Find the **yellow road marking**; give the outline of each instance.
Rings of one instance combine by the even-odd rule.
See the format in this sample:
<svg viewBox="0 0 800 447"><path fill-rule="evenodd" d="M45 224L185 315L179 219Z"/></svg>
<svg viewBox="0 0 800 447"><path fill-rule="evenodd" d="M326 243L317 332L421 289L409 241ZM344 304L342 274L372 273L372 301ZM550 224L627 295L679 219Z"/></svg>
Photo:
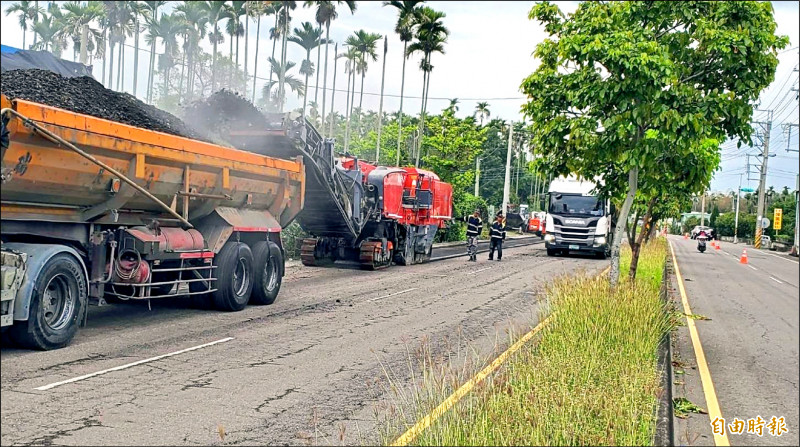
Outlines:
<svg viewBox="0 0 800 447"><path fill-rule="evenodd" d="M499 356L489 365L460 387L430 413L420 420L390 445L394 446L404 446L410 443L423 431L473 389L478 384L500 367L506 359L520 348L551 321L552 315L540 323L516 342L509 348Z"/></svg>
<svg viewBox="0 0 800 447"><path fill-rule="evenodd" d="M544 327L552 321L553 315L549 316L521 338L499 356L490 364L469 380L460 387L430 413L421 419L390 445L395 446L405 446L411 443L420 433L426 429L437 419L451 408L462 398L470 392L474 387L499 368L507 359L511 355L518 350ZM597 276L602 276L608 272L611 267L607 267Z"/></svg>
<svg viewBox="0 0 800 447"><path fill-rule="evenodd" d="M713 423L716 418L722 419L722 415L716 395L714 386L707 363L694 320L689 317L692 313L685 290L682 276L680 272L672 243L670 240L669 244L678 284L679 292L680 292L687 324L694 349L705 397L707 403L709 420ZM714 433L715 446L730 446L727 434L719 435Z"/></svg>

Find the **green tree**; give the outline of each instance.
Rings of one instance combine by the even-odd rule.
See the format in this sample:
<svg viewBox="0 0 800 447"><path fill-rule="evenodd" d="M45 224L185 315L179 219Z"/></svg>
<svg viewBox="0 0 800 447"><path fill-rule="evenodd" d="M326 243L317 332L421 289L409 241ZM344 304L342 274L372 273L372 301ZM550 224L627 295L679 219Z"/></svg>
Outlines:
<svg viewBox="0 0 800 447"><path fill-rule="evenodd" d="M19 25L22 30L23 38L23 49L28 49L26 45L26 35L29 28L29 22L33 24L38 21L38 17L44 13L44 9L36 5L37 2L24 0L12 3L5 11L6 15L7 16L14 13L18 14Z"/></svg>
<svg viewBox="0 0 800 447"><path fill-rule="evenodd" d="M158 9L166 4L166 1L162 0L149 0L143 2L145 6L145 21L148 32L152 31L149 27L154 26L158 23ZM152 103L153 99L153 92L155 72L156 52L156 39L151 39L149 66L147 88L146 98L148 103Z"/></svg>
<svg viewBox="0 0 800 447"><path fill-rule="evenodd" d="M225 1L204 1L203 6L208 22L212 28L212 32L208 35L213 47L212 52L211 91L214 92L216 89L217 74L215 69L216 65L216 60L218 53L217 49L219 43L223 42L224 38L220 29L220 22L226 18L228 7Z"/></svg>
<svg viewBox="0 0 800 447"><path fill-rule="evenodd" d="M713 206L712 212L709 221L709 225L713 228L715 227L718 216L719 218L720 212L719 208L716 203Z"/></svg>
<svg viewBox="0 0 800 447"><path fill-rule="evenodd" d="M361 76L361 81L359 109L362 109L363 101L363 90L365 75L368 68L369 60L376 61L378 57L376 49L378 43L383 36L379 34L366 32L362 29L355 32L353 36L348 37L346 41L347 45L355 48L359 56L359 61L358 66ZM361 125L361 121L359 117L359 129Z"/></svg>
<svg viewBox="0 0 800 447"><path fill-rule="evenodd" d="M63 14L58 6L55 2L48 3L47 13L43 14L40 20L32 26L33 33L38 37L36 44L31 47L35 50L42 50L49 51L58 57L61 57L62 51L66 45L66 41L63 34L64 24Z"/></svg>
<svg viewBox="0 0 800 447"><path fill-rule="evenodd" d="M289 61L284 65L270 57L268 61L271 65L272 69L278 76L278 80L269 81L265 84L262 90L262 98L263 104L267 105L271 111L283 111L285 96L281 95L281 86L286 85L299 96L305 94L303 82L287 72L297 65L293 62ZM272 92L275 87L276 91Z"/></svg>
<svg viewBox="0 0 800 447"><path fill-rule="evenodd" d="M206 34L206 27L209 20L207 12L202 3L191 1L185 1L178 5L175 9L187 26L186 29L187 45L186 49L187 55L187 74L185 100L190 100L193 94L195 75L196 71L194 55L197 51L200 40L204 38Z"/></svg>
<svg viewBox="0 0 800 447"><path fill-rule="evenodd" d="M323 25L324 23L326 29L325 42L332 43L330 36L330 30L331 22L337 18L338 14L336 10L337 5L345 5L350 10L351 14L355 13L357 7L355 1L306 1L305 6L311 6L316 5L317 9L315 14L315 18L318 24ZM328 63L329 57L327 44L325 44L325 63L323 75L322 119L323 123L321 133L324 138L325 134L325 128L324 123L326 115L326 102L327 80ZM333 57L338 57L335 52Z"/></svg>
<svg viewBox="0 0 800 447"><path fill-rule="evenodd" d="M402 133L402 124L405 76L406 71L405 68L408 57L408 43L411 42L414 36L414 28L416 25L416 16L418 12L419 5L423 1L400 1L394 0L392 1L384 1L384 6L394 6L398 11L398 19L395 26L395 31L399 36L402 43L403 41L403 64L401 82L400 101L398 119L399 119L398 128L400 132L397 136L397 149L396 153L398 166L400 164L400 160Z"/></svg>
<svg viewBox="0 0 800 447"><path fill-rule="evenodd" d="M768 3L732 2L632 2L582 3L568 19L552 2L542 2L532 8L530 17L542 23L550 36L537 46L535 54L542 64L521 85L529 100L523 110L533 121L531 128L535 150L548 159L556 174L576 173L589 179L613 171L627 175L606 176L600 192L620 199L624 194L612 246L611 283L616 284L619 274L619 246L640 181L655 184L662 173L675 171L674 166L657 164L660 154L670 152L674 161L704 150L715 141L733 137L749 144L751 132L752 101L756 101L761 91L772 82L778 61L775 51L786 46L789 38L776 36L772 5ZM693 184L691 189L701 189L704 185Z"/></svg>
<svg viewBox="0 0 800 447"><path fill-rule="evenodd" d="M308 90L308 82L309 76L314 74L314 65L310 58L312 50L324 43L321 38L322 30L313 26L310 22L305 22L301 24L301 28L294 28L294 35L289 37L289 41L298 45L306 51L306 57L301 63L300 73L305 75L305 83L303 101L302 115L305 117L306 113Z"/></svg>
<svg viewBox="0 0 800 447"><path fill-rule="evenodd" d="M488 102L478 102L475 109L474 116L480 120L480 126L482 127L485 119L490 117L491 115Z"/></svg>
<svg viewBox="0 0 800 447"><path fill-rule="evenodd" d="M62 8L64 12L63 19L64 26L63 31L64 35L71 37L73 44L73 60L77 60L77 55L81 48L81 38L85 28L87 32L87 53L93 48L100 50L105 44L102 32L91 25L105 16L101 2L83 2L71 1L63 4Z"/></svg>
<svg viewBox="0 0 800 447"><path fill-rule="evenodd" d="M429 84L431 72L433 68L431 61L432 54L437 52L444 55L444 46L450 31L442 24L442 19L446 17L445 13L436 11L428 7L423 7L416 10L415 19L417 23L415 41L408 48L408 53L420 52L424 55L419 67L423 72L423 88L420 113L418 145L415 164L419 166L420 154L424 137L424 125Z"/></svg>

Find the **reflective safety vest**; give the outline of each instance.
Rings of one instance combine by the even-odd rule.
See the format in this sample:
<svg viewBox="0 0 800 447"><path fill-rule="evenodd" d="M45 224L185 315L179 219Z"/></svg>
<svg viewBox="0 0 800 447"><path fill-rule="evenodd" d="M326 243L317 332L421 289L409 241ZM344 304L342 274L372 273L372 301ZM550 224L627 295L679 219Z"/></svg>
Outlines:
<svg viewBox="0 0 800 447"><path fill-rule="evenodd" d="M472 216L468 216L463 219L467 224L467 230L466 235L469 237L473 237L477 236L481 233L482 229L482 220L478 217Z"/></svg>
<svg viewBox="0 0 800 447"><path fill-rule="evenodd" d="M490 235L492 239L499 239L504 240L506 236L505 228L502 224L498 222L494 222L491 227Z"/></svg>

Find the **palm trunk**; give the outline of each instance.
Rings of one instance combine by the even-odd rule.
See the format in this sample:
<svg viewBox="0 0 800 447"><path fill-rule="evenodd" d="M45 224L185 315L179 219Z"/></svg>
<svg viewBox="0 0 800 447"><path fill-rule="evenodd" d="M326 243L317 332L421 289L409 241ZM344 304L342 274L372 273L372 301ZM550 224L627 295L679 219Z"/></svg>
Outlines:
<svg viewBox="0 0 800 447"><path fill-rule="evenodd" d="M121 82L123 74L123 57L124 53L123 49L124 45L124 38L123 41L119 43L118 56L118 64L117 81L117 86L116 91L122 91L122 82Z"/></svg>
<svg viewBox="0 0 800 447"><path fill-rule="evenodd" d="M109 70L108 77L108 88L113 89L113 85L114 59L114 45L113 40L110 44Z"/></svg>
<svg viewBox="0 0 800 447"><path fill-rule="evenodd" d="M215 36L214 37L213 48L211 74L211 93L213 94L215 90L216 86L216 63L218 44L218 27L215 22L214 28L214 32Z"/></svg>
<svg viewBox="0 0 800 447"><path fill-rule="evenodd" d="M260 40L260 29L261 15L259 15L257 22L257 31L255 52L254 67L253 83L252 92L251 102L255 103L256 82L257 78L258 57L258 53Z"/></svg>
<svg viewBox="0 0 800 447"><path fill-rule="evenodd" d="M383 66L382 71L380 100L379 104L378 119L377 142L376 151L376 155L375 159L377 164L380 164L380 152L381 140L382 126L383 110L384 88L386 64L386 56L388 49L388 38L385 36L384 41Z"/></svg>
<svg viewBox="0 0 800 447"><path fill-rule="evenodd" d="M148 79L146 93L147 102L152 104L152 87L154 74L155 62L155 38L151 45L149 65Z"/></svg>
<svg viewBox="0 0 800 447"><path fill-rule="evenodd" d="M106 59L107 47L108 44L107 39L107 29L105 26L103 29L103 43L104 49L103 47L102 70L101 82L105 82L106 78L106 67L107 57Z"/></svg>
<svg viewBox="0 0 800 447"><path fill-rule="evenodd" d="M415 158L415 167L419 167L421 147L422 145L422 140L424 108L425 88L426 87L427 75L428 75L427 70L423 70L423 89L421 98L420 117L419 121L418 138L416 151Z"/></svg>
<svg viewBox="0 0 800 447"><path fill-rule="evenodd" d="M314 101L318 108L318 101L319 81L321 56L321 45L317 45L317 58L316 73L315 88L315 92ZM320 28L319 27L321 33L321 26Z"/></svg>
<svg viewBox="0 0 800 447"><path fill-rule="evenodd" d="M186 89L184 93L184 98L187 100L191 99L192 93L193 76L194 72L193 58L194 48L194 37L190 35L188 45L188 53L186 56L187 63L186 84Z"/></svg>
<svg viewBox="0 0 800 447"><path fill-rule="evenodd" d="M277 41L277 39L272 39L273 41L272 54L271 56L274 61L274 59ZM273 73L272 64L270 64L270 71L269 84L271 87L273 77ZM274 28L277 32L278 20L278 12L276 12L275 17L275 23Z"/></svg>
<svg viewBox="0 0 800 447"><path fill-rule="evenodd" d="M248 79L248 62L249 40L249 14L245 13L245 37L244 60L244 79L243 94L246 95L246 87ZM246 12L248 3L246 3Z"/></svg>
<svg viewBox="0 0 800 447"><path fill-rule="evenodd" d="M189 45L186 45L186 48L184 48L181 64L181 73L179 79L178 96L179 102L183 95L184 77L186 73L186 69L187 49ZM184 36L185 41L189 36ZM188 79L186 83L188 86Z"/></svg>
<svg viewBox="0 0 800 447"><path fill-rule="evenodd" d="M345 119L346 123L345 136L345 145L347 145L347 135L349 127L349 122L350 100L350 91L351 79L353 75L352 70L348 75L346 94L346 100Z"/></svg>
<svg viewBox="0 0 800 447"><path fill-rule="evenodd" d="M358 124L359 136L363 135L362 125L363 105L363 92L365 76L365 72L366 71L362 72L362 80L360 90L359 114L358 119Z"/></svg>
<svg viewBox="0 0 800 447"><path fill-rule="evenodd" d="M239 68L239 59L240 45L238 31L238 25L237 23L236 44L236 54L235 63L236 65L232 68L232 72L235 73Z"/></svg>
<svg viewBox="0 0 800 447"><path fill-rule="evenodd" d="M609 272L609 280L612 287L616 287L619 279L620 269L620 248L626 225L628 216L632 206L638 186L638 168L634 168L629 171L628 178L628 191L617 219L617 223L612 243L611 268Z"/></svg>
<svg viewBox="0 0 800 447"><path fill-rule="evenodd" d="M306 71L305 78L305 86L303 104L302 115L305 119L306 113L307 102L308 94L308 83L309 75L308 71ZM307 50L307 54L306 61L307 59L310 63L310 50Z"/></svg>
<svg viewBox="0 0 800 447"><path fill-rule="evenodd" d="M338 62L338 58L335 57L334 64L334 72L332 88L332 93L330 125L330 130L329 135L332 139L334 136L335 108L334 110L335 103L336 83L336 78ZM323 127L324 129L324 124L326 89L325 82L324 80L323 91ZM338 42L335 47L335 54L338 53ZM327 70L327 49L326 47L326 72Z"/></svg>
<svg viewBox="0 0 800 447"><path fill-rule="evenodd" d="M326 111L327 70L328 66L329 36L330 22L326 22L326 55L323 82L322 119L322 134L323 142L325 137L324 126ZM338 52L338 42L335 48L335 66L336 68L336 52ZM334 90L332 93L332 112L333 110L333 97L336 95ZM334 85L336 75L335 68L334 69ZM331 123L331 136L333 131L333 126ZM333 89L335 90L335 84Z"/></svg>
<svg viewBox="0 0 800 447"><path fill-rule="evenodd" d="M282 111L285 103L285 73L287 44L288 24L288 7L284 4L283 12L284 10L284 29L282 30L281 65L281 72L279 76L279 95L280 111Z"/></svg>
<svg viewBox="0 0 800 447"><path fill-rule="evenodd" d="M427 77L424 96L423 103L423 111L422 128L424 131L424 125L425 117L427 113L427 102L429 94L430 81L432 73L432 70L427 73ZM421 143L422 139L420 137L420 152L422 148ZM427 156L427 150L426 153Z"/></svg>
<svg viewBox="0 0 800 447"><path fill-rule="evenodd" d="M233 70L233 56L234 58L233 49L234 36L230 36L229 51L229 56L232 62L228 72L228 88L232 88Z"/></svg>
<svg viewBox="0 0 800 447"><path fill-rule="evenodd" d="M137 94L138 68L138 62L139 40L139 32L140 34L138 19L135 22L135 46L134 61L133 84L133 95L136 96Z"/></svg>
<svg viewBox="0 0 800 447"><path fill-rule="evenodd" d="M153 38L151 45L148 82L147 91L147 101L152 104L152 95L153 89L155 64L156 42L156 38ZM157 9L156 7L153 11L153 20L156 21L158 20Z"/></svg>
<svg viewBox="0 0 800 447"><path fill-rule="evenodd" d="M23 27L23 46L22 44L23 50L26 50L26 31Z"/></svg>
<svg viewBox="0 0 800 447"><path fill-rule="evenodd" d="M404 42L403 55L403 64L401 82L401 88L400 103L398 115L398 130L397 149L396 166L400 166L401 145L402 137L402 124L403 106L404 92L405 70L406 62L407 42Z"/></svg>

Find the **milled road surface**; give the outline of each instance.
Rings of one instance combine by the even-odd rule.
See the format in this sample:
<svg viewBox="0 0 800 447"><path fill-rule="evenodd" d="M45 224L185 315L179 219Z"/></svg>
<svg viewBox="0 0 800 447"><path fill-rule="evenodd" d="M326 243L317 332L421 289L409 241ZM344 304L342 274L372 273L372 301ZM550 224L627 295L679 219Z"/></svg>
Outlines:
<svg viewBox="0 0 800 447"><path fill-rule="evenodd" d="M496 340L506 341L505 328L518 323L533 324L542 285L553 277L583 269L591 273L603 269L608 262L583 257L547 258L539 244L507 249L502 262L488 262L484 252L477 263L467 263L464 257L368 273L346 265L333 268L297 267L288 270L280 296L274 306L250 307L236 314L188 309L181 303L155 303L151 312L143 302L91 309L89 321L69 347L57 351L36 352L4 348L1 356L2 444L139 445L236 444L353 444L376 441L374 413L386 383L385 370L406 378L410 354L425 340L436 354L449 354L469 343L489 355ZM34 388L217 340L233 336L233 340L41 391ZM435 250L434 257L465 250L463 246Z"/></svg>
<svg viewBox="0 0 800 447"><path fill-rule="evenodd" d="M734 418L746 421L757 416L769 423L772 416L784 417L788 432L779 437L769 434L765 424L762 438L752 434L732 434L726 431L731 445L798 445L800 426L798 391L799 304L799 265L796 259L748 247L749 264L745 265L738 263L744 246L722 242L720 251L712 248L702 254L697 251L695 241L670 236L676 252L678 264L685 281L685 287L692 313L707 317L711 320L696 320L697 329L705 354L722 415L730 425ZM684 377L676 376L686 384L678 389L699 406L707 408L691 344L682 327L678 339L686 373ZM709 416L696 413L680 425L675 442L681 445L714 445Z"/></svg>

